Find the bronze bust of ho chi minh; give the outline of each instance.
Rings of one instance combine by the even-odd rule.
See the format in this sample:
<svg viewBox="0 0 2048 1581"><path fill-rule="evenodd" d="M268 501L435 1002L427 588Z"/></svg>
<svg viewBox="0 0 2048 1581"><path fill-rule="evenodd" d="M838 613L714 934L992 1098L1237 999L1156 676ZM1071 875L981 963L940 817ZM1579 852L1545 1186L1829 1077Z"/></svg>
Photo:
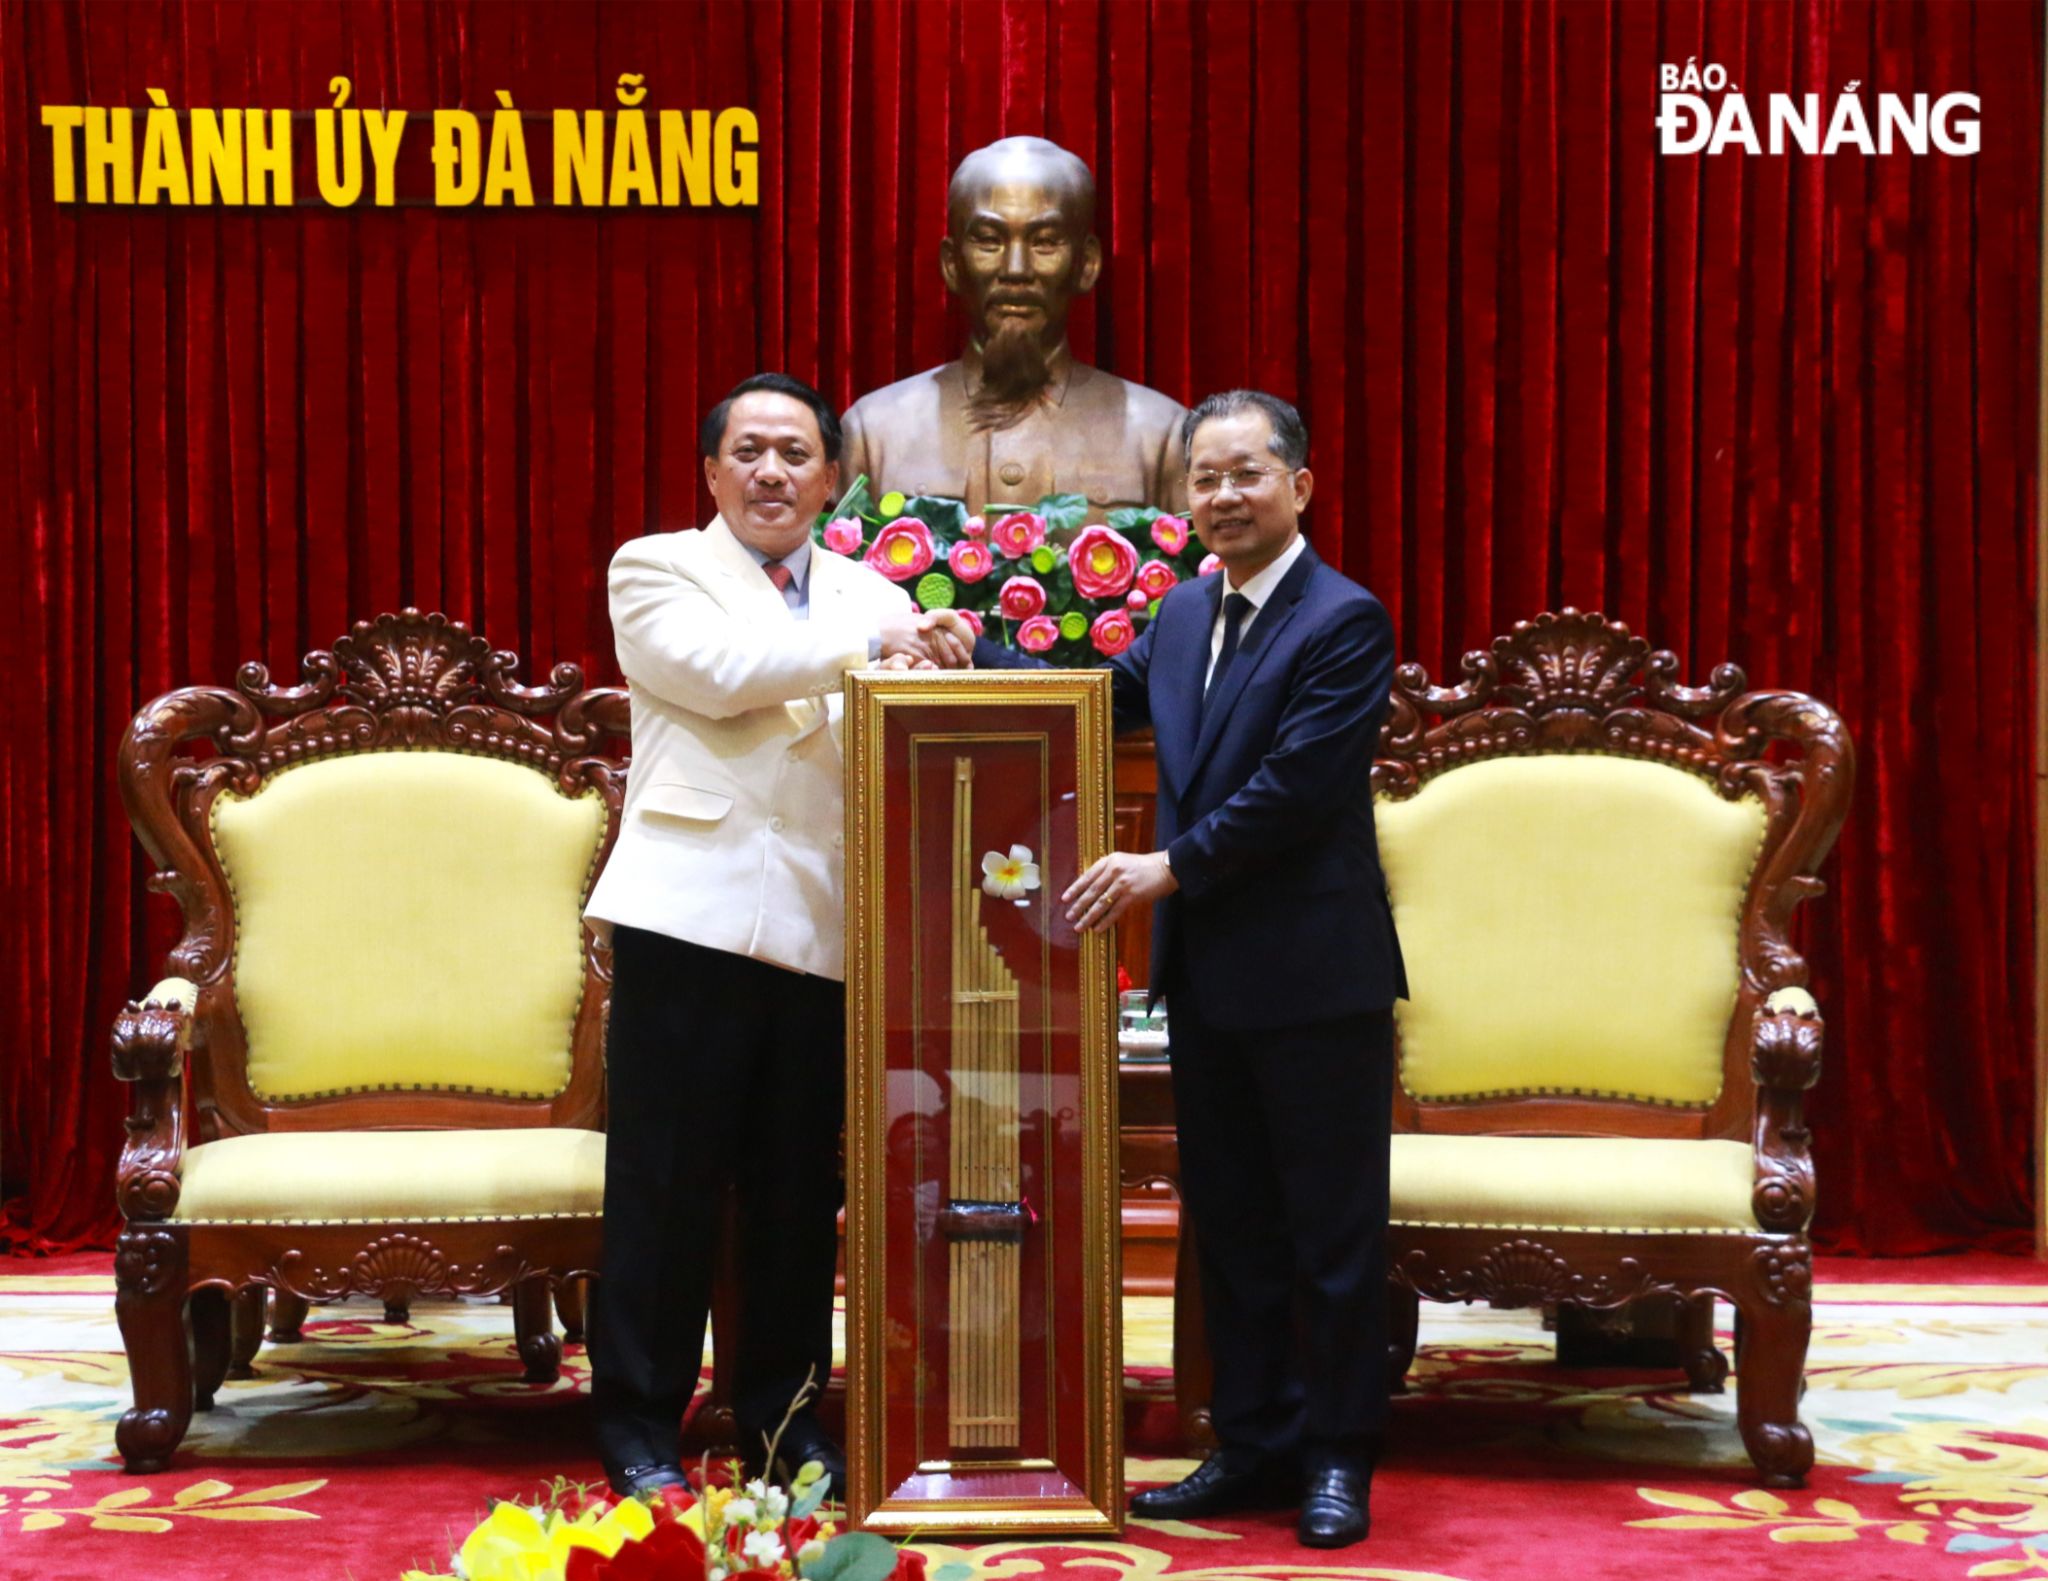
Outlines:
<svg viewBox="0 0 2048 1581"><path fill-rule="evenodd" d="M846 413L842 476L866 475L877 496L889 490L961 498L978 514L992 503L1028 506L1055 492L1082 494L1093 522L1120 505L1183 510L1182 406L1160 393L1075 360L1066 343L1066 323L1071 302L1094 287L1102 266L1102 247L1093 232L1095 189L1092 175L1079 157L1042 138L1014 136L968 154L954 174L949 191L948 232L940 246L941 275L967 317L968 341L962 358L865 395Z"/></svg>

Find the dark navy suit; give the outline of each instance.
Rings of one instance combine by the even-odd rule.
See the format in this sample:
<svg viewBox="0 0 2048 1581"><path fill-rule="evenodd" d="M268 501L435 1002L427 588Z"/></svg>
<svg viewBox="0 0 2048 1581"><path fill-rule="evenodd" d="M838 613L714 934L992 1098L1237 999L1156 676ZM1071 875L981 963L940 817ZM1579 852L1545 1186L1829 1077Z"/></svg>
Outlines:
<svg viewBox="0 0 2048 1581"><path fill-rule="evenodd" d="M1111 662L1118 729L1154 728L1158 771L1157 834L1180 888L1155 909L1152 987L1168 999L1183 1197L1197 1237L1215 1376L1213 1418L1227 1457L1370 1455L1387 1413L1385 1251L1391 1083L1391 1005L1407 988L1375 843L1369 775L1395 665L1392 624L1378 599L1304 549L1251 621L1233 662L1203 706L1212 630L1225 587L1222 573L1174 588L1134 645ZM1016 666L1021 657L984 639L974 655L980 666Z"/></svg>

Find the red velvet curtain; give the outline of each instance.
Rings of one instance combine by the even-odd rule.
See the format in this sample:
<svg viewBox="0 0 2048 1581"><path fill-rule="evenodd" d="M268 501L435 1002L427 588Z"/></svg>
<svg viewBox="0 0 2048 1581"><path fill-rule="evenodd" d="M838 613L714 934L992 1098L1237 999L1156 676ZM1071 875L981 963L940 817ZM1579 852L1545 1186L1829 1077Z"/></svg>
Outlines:
<svg viewBox="0 0 2048 1581"><path fill-rule="evenodd" d="M1827 1075L1813 1105L1825 1238L1842 1251L2020 1242L2030 1218L2031 612L2043 35L2039 8L1804 0L1783 4L955 3L608 5L345 3L57 6L0 0L0 517L8 559L0 664L10 705L5 777L4 1126L0 1148L16 1245L62 1247L105 1236L122 1103L105 1054L110 1013L150 983L175 924L146 877L112 784L113 746L141 699L260 658L282 673L361 617L408 603L449 610L544 668L565 657L612 676L601 572L616 542L707 514L692 443L698 414L739 375L784 366L842 398L950 356L958 339L934 264L950 165L998 134L1046 133L1097 170L1108 268L1075 333L1084 354L1183 399L1246 382L1295 397L1313 433L1318 548L1387 600L1406 651L1440 674L1519 617L1567 603L1611 611L1701 674L1732 657L1760 684L1811 690L1847 715L1863 757L1859 795L1822 899L1802 924L1830 1025ZM350 75L358 107L608 107L621 72L646 74L650 107L752 105L762 120L759 212L95 209L54 205L42 103L325 106L330 76ZM1980 155L1660 156L1655 125L1659 65L1720 63L1744 93L1980 94ZM1627 992L1625 961L1588 969Z"/></svg>

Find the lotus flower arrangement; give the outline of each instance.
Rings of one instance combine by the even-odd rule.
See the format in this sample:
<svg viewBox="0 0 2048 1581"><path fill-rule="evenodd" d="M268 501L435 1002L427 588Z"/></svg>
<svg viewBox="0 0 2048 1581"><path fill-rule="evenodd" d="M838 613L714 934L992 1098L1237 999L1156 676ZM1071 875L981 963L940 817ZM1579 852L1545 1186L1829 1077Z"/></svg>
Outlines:
<svg viewBox="0 0 2048 1581"><path fill-rule="evenodd" d="M921 609L957 609L980 634L1069 668L1098 665L1131 646L1173 586L1214 569L1183 518L1150 507L1110 511L1107 523L1087 524L1087 501L1079 494L1048 495L1032 506L1002 505L971 516L960 499L887 493L876 499L862 476L839 503L820 517L814 536L825 550L859 560L906 587Z"/></svg>

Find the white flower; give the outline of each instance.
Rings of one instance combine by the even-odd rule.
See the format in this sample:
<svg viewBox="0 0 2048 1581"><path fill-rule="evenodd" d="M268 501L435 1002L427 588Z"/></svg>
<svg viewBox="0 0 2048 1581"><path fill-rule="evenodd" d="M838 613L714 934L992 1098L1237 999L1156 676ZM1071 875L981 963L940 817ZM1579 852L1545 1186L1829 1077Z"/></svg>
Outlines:
<svg viewBox="0 0 2048 1581"><path fill-rule="evenodd" d="M751 1525L757 1517L758 1507L754 1500L745 1498L735 1498L726 1505L724 1512L724 1521L728 1528Z"/></svg>
<svg viewBox="0 0 2048 1581"><path fill-rule="evenodd" d="M781 1487L768 1487L761 1496L764 1510L769 1520L773 1522L781 1522L787 1514L789 1504L788 1494Z"/></svg>
<svg viewBox="0 0 2048 1581"><path fill-rule="evenodd" d="M1021 900L1027 893L1040 887L1040 871L1029 846L1012 845L1007 856L995 851L986 852L982 858L983 886L984 893L998 899Z"/></svg>
<svg viewBox="0 0 2048 1581"><path fill-rule="evenodd" d="M742 1554L758 1568L772 1569L781 1563L785 1555L785 1548L781 1538L775 1531L758 1531L749 1534L742 1542Z"/></svg>

